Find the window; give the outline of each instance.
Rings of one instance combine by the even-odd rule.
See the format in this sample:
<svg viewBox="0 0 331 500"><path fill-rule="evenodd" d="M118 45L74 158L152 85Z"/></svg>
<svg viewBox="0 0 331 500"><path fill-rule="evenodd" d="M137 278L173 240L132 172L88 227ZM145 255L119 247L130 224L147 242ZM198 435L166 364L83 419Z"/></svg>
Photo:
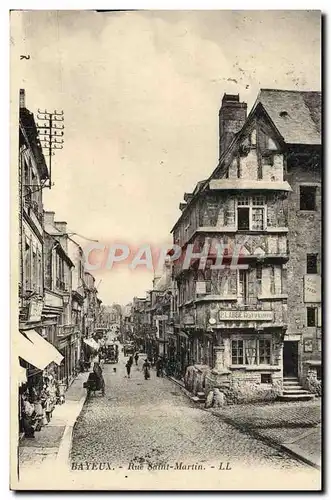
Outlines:
<svg viewBox="0 0 331 500"><path fill-rule="evenodd" d="M254 338L249 338L244 340L236 339L231 340L231 357L233 365L257 365L271 365L271 340L267 338L258 339Z"/></svg>
<svg viewBox="0 0 331 500"><path fill-rule="evenodd" d="M317 254L307 254L307 274L317 274Z"/></svg>
<svg viewBox="0 0 331 500"><path fill-rule="evenodd" d="M242 365L243 363L243 353L244 349L243 344L244 344L243 340L232 340L232 364L235 365Z"/></svg>
<svg viewBox="0 0 331 500"><path fill-rule="evenodd" d="M262 293L262 267L259 263L256 268L256 279L257 291L257 295L261 295Z"/></svg>
<svg viewBox="0 0 331 500"><path fill-rule="evenodd" d="M267 339L259 339L258 344L259 342L259 364L270 364L271 360L271 340Z"/></svg>
<svg viewBox="0 0 331 500"><path fill-rule="evenodd" d="M300 186L300 210L311 211L315 211L316 209L316 187L314 186Z"/></svg>
<svg viewBox="0 0 331 500"><path fill-rule="evenodd" d="M257 231L257 230L261 231L265 228L263 227L264 223L264 208L253 208L252 211L252 225L251 229Z"/></svg>
<svg viewBox="0 0 331 500"><path fill-rule="evenodd" d="M248 295L248 274L246 270L245 270L240 269L238 275L238 297L240 297L244 299L247 299Z"/></svg>
<svg viewBox="0 0 331 500"><path fill-rule="evenodd" d="M243 207L238 207L237 211L238 223L238 230L249 230L249 217L250 213L249 208Z"/></svg>
<svg viewBox="0 0 331 500"><path fill-rule="evenodd" d="M256 196L250 197L244 196L238 198L237 203L237 226L238 230L242 230L263 231L265 226L266 214L265 199L261 196Z"/></svg>
<svg viewBox="0 0 331 500"><path fill-rule="evenodd" d="M245 343L245 363L249 365L255 365L257 362L257 344L255 339L251 339L253 340L246 340Z"/></svg>
<svg viewBox="0 0 331 500"><path fill-rule="evenodd" d="M312 327L316 326L317 308L313 307L307 307L307 325L308 327Z"/></svg>
<svg viewBox="0 0 331 500"><path fill-rule="evenodd" d="M271 374L261 374L261 384L270 384L272 383L272 379Z"/></svg>

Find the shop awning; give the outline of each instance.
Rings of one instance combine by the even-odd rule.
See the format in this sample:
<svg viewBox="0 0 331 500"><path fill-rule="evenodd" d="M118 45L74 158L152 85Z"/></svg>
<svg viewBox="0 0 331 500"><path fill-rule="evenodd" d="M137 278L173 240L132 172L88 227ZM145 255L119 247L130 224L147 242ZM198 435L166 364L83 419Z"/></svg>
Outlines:
<svg viewBox="0 0 331 500"><path fill-rule="evenodd" d="M99 345L94 339L90 338L86 339L84 339L84 343L88 345L90 347L95 350L99 350L100 346Z"/></svg>
<svg viewBox="0 0 331 500"><path fill-rule="evenodd" d="M24 331L25 335L19 333L14 340L15 346L17 349L17 355L30 364L41 370L45 369L50 363L54 362L59 365L63 359L63 357L55 347L44 339L34 330Z"/></svg>
<svg viewBox="0 0 331 500"><path fill-rule="evenodd" d="M188 339L188 335L183 331L179 331L178 334L179 336L183 338Z"/></svg>

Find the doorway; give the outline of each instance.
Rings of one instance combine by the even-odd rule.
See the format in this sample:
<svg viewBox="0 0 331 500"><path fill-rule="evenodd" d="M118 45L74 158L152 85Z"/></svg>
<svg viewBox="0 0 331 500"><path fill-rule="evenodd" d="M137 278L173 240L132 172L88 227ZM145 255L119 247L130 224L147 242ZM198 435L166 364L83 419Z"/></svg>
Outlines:
<svg viewBox="0 0 331 500"><path fill-rule="evenodd" d="M283 354L283 377L298 377L298 341L284 341Z"/></svg>

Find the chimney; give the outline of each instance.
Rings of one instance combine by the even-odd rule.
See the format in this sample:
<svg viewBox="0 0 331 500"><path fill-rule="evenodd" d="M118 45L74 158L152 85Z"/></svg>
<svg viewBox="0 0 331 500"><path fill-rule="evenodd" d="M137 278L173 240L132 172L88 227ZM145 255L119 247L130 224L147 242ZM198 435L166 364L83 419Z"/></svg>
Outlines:
<svg viewBox="0 0 331 500"><path fill-rule="evenodd" d="M58 231L62 233L66 233L67 231L67 222L55 222L55 226Z"/></svg>
<svg viewBox="0 0 331 500"><path fill-rule="evenodd" d="M54 223L56 228L61 234L58 238L62 246L66 253L68 253L68 238L66 232L67 234L67 223L62 221L60 222L56 222Z"/></svg>
<svg viewBox="0 0 331 500"><path fill-rule="evenodd" d="M19 96L19 106L20 108L24 108L26 107L25 104L25 89L20 89Z"/></svg>
<svg viewBox="0 0 331 500"><path fill-rule="evenodd" d="M234 95L225 93L222 100L222 105L219 112L219 151L220 157L224 153L234 137L242 128L247 118L247 104L243 102L239 102L239 94Z"/></svg>
<svg viewBox="0 0 331 500"><path fill-rule="evenodd" d="M53 226L54 226L54 222L55 212L51 211L44 211L44 224L49 224Z"/></svg>

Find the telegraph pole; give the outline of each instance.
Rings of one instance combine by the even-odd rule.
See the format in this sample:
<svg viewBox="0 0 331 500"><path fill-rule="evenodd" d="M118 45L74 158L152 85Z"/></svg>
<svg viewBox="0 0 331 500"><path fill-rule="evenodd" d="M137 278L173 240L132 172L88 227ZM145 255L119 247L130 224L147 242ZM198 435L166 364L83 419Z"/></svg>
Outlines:
<svg viewBox="0 0 331 500"><path fill-rule="evenodd" d="M64 121L64 116L63 111L55 111L51 113L47 111L42 111L38 109L38 114L37 116L38 120L42 120L45 122L42 124L37 123L37 126L42 147L42 148L46 150L49 157L49 190L52 186L52 176L51 178L52 170L52 156L54 156L56 150L63 149L64 123L60 123Z"/></svg>

